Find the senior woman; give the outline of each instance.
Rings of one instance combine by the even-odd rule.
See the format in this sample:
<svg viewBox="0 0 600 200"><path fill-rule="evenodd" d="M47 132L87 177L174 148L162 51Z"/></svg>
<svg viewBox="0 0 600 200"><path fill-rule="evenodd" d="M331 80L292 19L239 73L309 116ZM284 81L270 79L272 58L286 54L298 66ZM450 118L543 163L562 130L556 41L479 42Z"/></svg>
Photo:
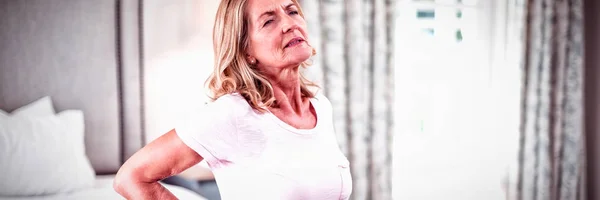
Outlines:
<svg viewBox="0 0 600 200"><path fill-rule="evenodd" d="M214 101L206 105L202 111L196 113L199 117L176 127L135 153L119 170L114 183L115 190L127 199L175 199L172 193L159 184L160 180L178 173L203 160L207 161L215 176L223 200L250 199L310 199L329 200L348 199L353 188L348 161L339 148L334 133L331 104L326 97L310 90L313 85L303 77L299 70L307 65L307 61L315 52L308 40L306 25L300 5L296 0L221 0L215 20L213 37L215 56L215 69L207 82Z"/></svg>

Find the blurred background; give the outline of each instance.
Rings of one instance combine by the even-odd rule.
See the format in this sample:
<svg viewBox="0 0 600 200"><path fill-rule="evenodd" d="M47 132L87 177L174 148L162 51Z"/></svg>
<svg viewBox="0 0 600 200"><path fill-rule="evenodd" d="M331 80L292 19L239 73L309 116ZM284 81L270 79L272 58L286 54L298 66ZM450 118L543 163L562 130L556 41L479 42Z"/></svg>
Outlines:
<svg viewBox="0 0 600 200"><path fill-rule="evenodd" d="M341 147L351 161L354 184L353 199L399 199L422 200L445 199L470 200L539 199L600 199L600 160L596 156L600 142L599 78L600 50L600 3L592 0L301 0L310 35L309 40L318 49L312 65L303 72L319 85L333 105L336 131ZM140 66L129 74L139 86L140 120L141 145L146 144L170 130L191 111L200 108L208 99L204 82L213 69L212 28L219 0L134 0L130 1L64 0L0 0L0 69L0 108L16 107L11 91L38 90L42 83L28 84L28 79L49 74L26 75L28 65L43 65L47 62L55 63L50 76L59 76L71 62L77 51L100 52L112 48L120 49L115 56L96 58L112 64L103 70L119 70L114 64ZM10 71L22 79L19 85L11 84ZM113 113L120 118L127 118L127 109ZM128 5L138 13L126 19ZM43 57L54 50L62 52L59 56ZM88 44L92 40L108 41L110 46L103 42ZM28 96L29 101L44 95ZM85 59L75 64L86 66ZM78 77L66 76L64 82Z"/></svg>

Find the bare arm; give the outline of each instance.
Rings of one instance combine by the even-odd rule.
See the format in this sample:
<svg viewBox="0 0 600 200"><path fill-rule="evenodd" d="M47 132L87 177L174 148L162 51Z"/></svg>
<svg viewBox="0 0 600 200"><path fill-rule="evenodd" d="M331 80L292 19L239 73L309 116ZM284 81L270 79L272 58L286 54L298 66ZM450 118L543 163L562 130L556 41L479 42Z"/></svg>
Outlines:
<svg viewBox="0 0 600 200"><path fill-rule="evenodd" d="M137 152L130 158L129 158L119 170L114 180L113 187L119 194L128 199L177 199L174 195L161 185L158 181L173 175L177 174L201 161L203 158L181 141L173 129L150 143Z"/></svg>

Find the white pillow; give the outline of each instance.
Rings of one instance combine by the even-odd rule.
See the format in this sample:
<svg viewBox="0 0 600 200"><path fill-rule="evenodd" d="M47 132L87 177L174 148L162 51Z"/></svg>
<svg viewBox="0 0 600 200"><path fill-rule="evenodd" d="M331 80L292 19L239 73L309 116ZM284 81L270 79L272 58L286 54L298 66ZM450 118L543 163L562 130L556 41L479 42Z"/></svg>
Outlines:
<svg viewBox="0 0 600 200"><path fill-rule="evenodd" d="M50 96L45 96L29 104L19 108L13 111L10 115L15 116L42 116L55 115L55 111L52 105L52 101Z"/></svg>
<svg viewBox="0 0 600 200"><path fill-rule="evenodd" d="M95 173L85 153L84 136L84 117L82 111L74 110L64 111L57 115L43 115L45 111L39 111L45 106L38 106L37 109L24 109L16 113L22 113L0 118L0 157L2 161L0 165L0 171L2 175L0 179L0 196L28 196L60 193L72 191L93 186Z"/></svg>
<svg viewBox="0 0 600 200"><path fill-rule="evenodd" d="M3 110L0 110L0 118L3 117L8 117L9 115L18 116L38 116L55 115L55 112L52 105L52 101L50 97L49 96L45 96L29 104L19 108L15 110L10 114Z"/></svg>

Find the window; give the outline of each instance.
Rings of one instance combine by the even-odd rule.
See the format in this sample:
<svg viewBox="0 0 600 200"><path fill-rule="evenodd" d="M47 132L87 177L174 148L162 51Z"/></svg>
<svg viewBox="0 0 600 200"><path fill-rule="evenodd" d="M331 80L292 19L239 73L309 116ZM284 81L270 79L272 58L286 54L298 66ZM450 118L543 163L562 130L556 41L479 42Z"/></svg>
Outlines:
<svg viewBox="0 0 600 200"><path fill-rule="evenodd" d="M502 178L505 168L502 158L507 150L501 149L502 140L509 140L503 135L518 134L514 132L500 131L497 121L503 119L490 113L497 113L494 109L518 107L518 72L518 65L512 65L510 70L495 63L501 56L498 49L506 48L506 42L501 39L507 37L506 16L505 11L508 0L398 0L398 15L396 21L396 44L395 49L396 95L394 163L394 199L503 199ZM518 110L510 110L510 117L518 119ZM514 120L509 123L502 124L517 127L518 120Z"/></svg>
<svg viewBox="0 0 600 200"><path fill-rule="evenodd" d="M429 10L417 10L416 15L417 18L420 19L434 19L435 17L435 10L431 9L427 9Z"/></svg>
<svg viewBox="0 0 600 200"><path fill-rule="evenodd" d="M446 120L451 116L458 117L462 114L467 115L460 107L449 105L456 104L474 99L462 99L458 96L465 98L472 98L474 91L481 90L486 86L485 79L480 79L476 77L487 77L491 69L485 64L489 62L490 46L484 41L488 41L488 13L483 10L484 6L481 2L490 0L404 0L399 3L400 15L397 21L397 29L398 43L396 58L397 68L398 96L408 95L415 98L409 102L398 102L403 105L412 105L403 112L415 114L405 119L402 127L404 132L427 134L449 134L449 132L459 132L466 128L458 122Z"/></svg>
<svg viewBox="0 0 600 200"><path fill-rule="evenodd" d="M422 30L424 34L431 36L434 36L435 34L435 29L433 28L423 28Z"/></svg>

